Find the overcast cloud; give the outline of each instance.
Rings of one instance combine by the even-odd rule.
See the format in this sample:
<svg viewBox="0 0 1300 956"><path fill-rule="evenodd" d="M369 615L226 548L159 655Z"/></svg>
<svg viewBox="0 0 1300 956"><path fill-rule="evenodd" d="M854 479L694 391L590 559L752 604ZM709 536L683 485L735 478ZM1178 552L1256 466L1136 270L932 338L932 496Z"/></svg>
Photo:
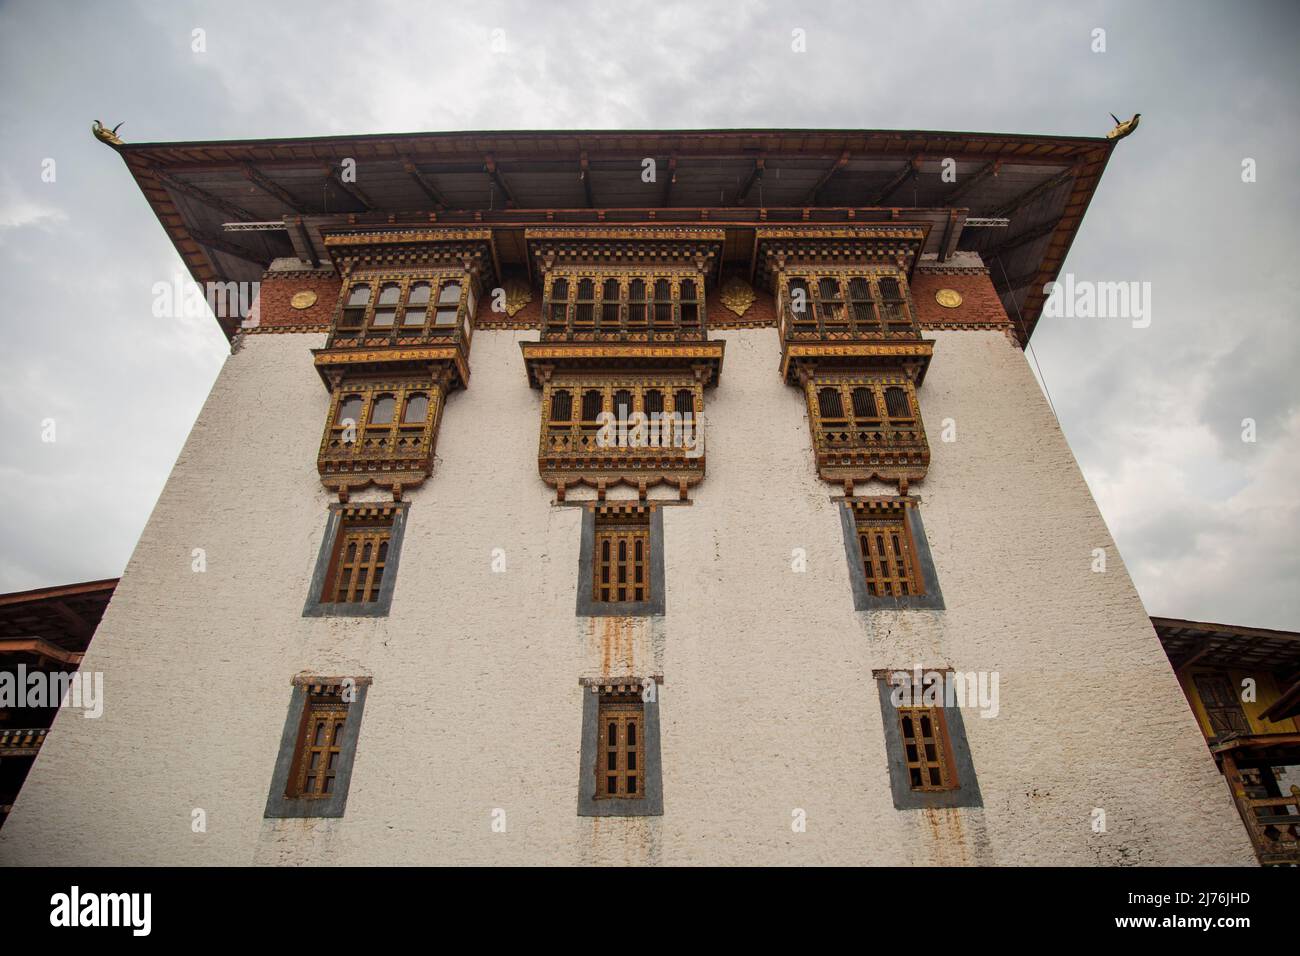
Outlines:
<svg viewBox="0 0 1300 956"><path fill-rule="evenodd" d="M150 287L183 271L181 262L120 160L90 136L91 119L117 124L127 142L469 129L788 127L906 128L1100 136L1112 125L1107 113L1143 113L1140 131L1118 146L1065 266L1081 279L1150 281L1154 321L1144 330L1122 320L1043 319L1032 342L1060 420L1151 614L1300 629L1296 550L1300 423L1297 241L1300 6L1294 3L930 3L756 4L656 3L9 3L0 8L0 166L0 478L8 499L0 510L0 592L119 575L228 349L213 319L152 318ZM794 28L807 31L807 54L790 52ZM1258 183L1240 181L1245 157L1257 161ZM1241 421L1257 421L1258 442L1241 442ZM1091 52L1091 32L1107 30L1107 52ZM505 30L506 53L491 53L492 30ZM193 29L206 30L206 53L191 51ZM55 419L56 442L40 440L46 419ZM56 161L56 182L40 178L47 157Z"/></svg>

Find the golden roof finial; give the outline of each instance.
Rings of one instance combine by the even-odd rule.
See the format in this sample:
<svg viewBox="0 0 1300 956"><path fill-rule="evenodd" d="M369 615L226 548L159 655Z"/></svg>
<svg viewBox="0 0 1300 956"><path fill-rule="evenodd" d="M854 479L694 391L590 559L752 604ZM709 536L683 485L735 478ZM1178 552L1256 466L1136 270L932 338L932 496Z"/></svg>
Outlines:
<svg viewBox="0 0 1300 956"><path fill-rule="evenodd" d="M1106 138L1116 140L1124 138L1134 132L1138 126L1141 113L1135 113L1131 119L1127 121L1121 121L1111 112L1111 116L1117 125L1112 130L1108 132Z"/></svg>
<svg viewBox="0 0 1300 956"><path fill-rule="evenodd" d="M117 136L117 132L124 123L121 122L111 129L107 128L101 121L96 119L92 125L92 132L97 139L112 146L117 146L124 145L123 141Z"/></svg>

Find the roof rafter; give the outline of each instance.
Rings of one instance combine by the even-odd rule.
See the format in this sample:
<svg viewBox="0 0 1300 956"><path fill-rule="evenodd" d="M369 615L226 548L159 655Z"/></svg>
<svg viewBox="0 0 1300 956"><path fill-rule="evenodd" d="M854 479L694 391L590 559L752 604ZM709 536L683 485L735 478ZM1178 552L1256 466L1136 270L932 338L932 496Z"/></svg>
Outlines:
<svg viewBox="0 0 1300 956"><path fill-rule="evenodd" d="M366 211L372 211L378 207L362 189L354 182L349 181L344 178L338 166L331 163L323 167L327 179L337 187L363 206Z"/></svg>
<svg viewBox="0 0 1300 956"><path fill-rule="evenodd" d="M919 170L921 156L917 155L910 159L906 164L867 205L872 206L878 206L883 202L910 178L915 177Z"/></svg>
<svg viewBox="0 0 1300 956"><path fill-rule="evenodd" d="M298 199L278 184L271 180L262 173L251 163L245 163L241 165L241 170L245 178L260 189L279 200L295 212L300 213L311 212Z"/></svg>
<svg viewBox="0 0 1300 956"><path fill-rule="evenodd" d="M213 194L201 188L173 177L155 165L150 164L149 169L163 185L208 206L219 210L239 221L256 221L258 217L237 204Z"/></svg>
<svg viewBox="0 0 1300 956"><path fill-rule="evenodd" d="M210 248L249 262L265 267L268 261L269 256L257 254L245 247L219 236L200 231L190 230L190 236L194 241Z"/></svg>
<svg viewBox="0 0 1300 956"><path fill-rule="evenodd" d="M988 215L992 217L1008 217L1014 212L1046 193L1050 192L1076 176L1077 168L1072 166L1021 194Z"/></svg>
<svg viewBox="0 0 1300 956"><path fill-rule="evenodd" d="M484 169L488 174L493 184L502 191L506 198L508 208L518 207L515 196L498 168L493 154L487 152L484 156Z"/></svg>
<svg viewBox="0 0 1300 956"><path fill-rule="evenodd" d="M820 192L836 173L847 165L850 158L849 150L844 150L836 161L822 174L803 199L800 204L816 203Z"/></svg>
<svg viewBox="0 0 1300 956"><path fill-rule="evenodd" d="M761 155L755 158L753 167L741 187L737 195L737 205L745 205L749 195L756 183L761 182L764 173L765 157Z"/></svg>
<svg viewBox="0 0 1300 956"><path fill-rule="evenodd" d="M951 191L943 198L942 203L950 205L954 203L977 185L991 176L996 178L1002 164L1002 160L1000 156L986 164L974 173L959 181Z"/></svg>
<svg viewBox="0 0 1300 956"><path fill-rule="evenodd" d="M446 199L425 173L421 171L412 160L404 156L401 159L405 171L417 185L429 200L440 210L449 207Z"/></svg>

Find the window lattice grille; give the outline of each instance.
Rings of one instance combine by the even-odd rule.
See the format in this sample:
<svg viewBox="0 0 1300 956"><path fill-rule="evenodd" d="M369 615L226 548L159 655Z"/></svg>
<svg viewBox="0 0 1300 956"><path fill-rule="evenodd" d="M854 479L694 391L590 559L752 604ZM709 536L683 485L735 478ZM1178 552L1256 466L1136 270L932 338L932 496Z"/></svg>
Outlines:
<svg viewBox="0 0 1300 956"><path fill-rule="evenodd" d="M627 515L596 515L593 569L593 598L599 602L644 602L650 599L649 570L650 566L649 511Z"/></svg>

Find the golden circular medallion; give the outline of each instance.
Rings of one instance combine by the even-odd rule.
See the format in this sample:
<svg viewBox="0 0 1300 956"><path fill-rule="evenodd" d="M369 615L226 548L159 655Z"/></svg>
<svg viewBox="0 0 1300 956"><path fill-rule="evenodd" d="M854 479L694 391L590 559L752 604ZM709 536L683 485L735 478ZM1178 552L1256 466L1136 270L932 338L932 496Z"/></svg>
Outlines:
<svg viewBox="0 0 1300 956"><path fill-rule="evenodd" d="M317 293L310 290L305 290L294 294L291 300L291 306L297 310L302 310L312 307L317 301Z"/></svg>
<svg viewBox="0 0 1300 956"><path fill-rule="evenodd" d="M936 302L942 307L951 309L959 307L963 301L961 294L953 289L945 288L937 291L935 295Z"/></svg>

